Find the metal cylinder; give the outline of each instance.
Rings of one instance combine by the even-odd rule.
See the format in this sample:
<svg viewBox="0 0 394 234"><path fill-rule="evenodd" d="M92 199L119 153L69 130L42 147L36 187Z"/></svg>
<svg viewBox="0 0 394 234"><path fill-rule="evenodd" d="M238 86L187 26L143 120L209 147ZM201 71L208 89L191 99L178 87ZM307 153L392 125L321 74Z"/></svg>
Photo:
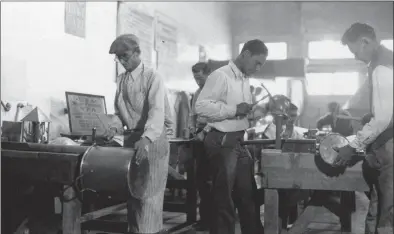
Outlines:
<svg viewBox="0 0 394 234"><path fill-rule="evenodd" d="M341 135L336 133L332 133L324 137L321 141L319 145L319 151L321 158L328 164L332 166L334 162L338 155L338 153L335 149L335 148L339 148L344 146L348 144L349 142L345 137Z"/></svg>
<svg viewBox="0 0 394 234"><path fill-rule="evenodd" d="M83 155L80 167L80 185L83 191L89 190L97 193L112 194L115 196L126 197L128 193L135 194L143 194L146 189L146 182L149 175L149 163L145 160L137 166L133 161L135 150L131 148L105 147L92 146Z"/></svg>

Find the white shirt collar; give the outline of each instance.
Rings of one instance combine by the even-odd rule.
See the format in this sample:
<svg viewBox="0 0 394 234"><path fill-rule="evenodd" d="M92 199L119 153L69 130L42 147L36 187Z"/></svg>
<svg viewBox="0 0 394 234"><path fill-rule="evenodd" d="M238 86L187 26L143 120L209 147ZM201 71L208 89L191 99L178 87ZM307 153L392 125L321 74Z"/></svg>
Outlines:
<svg viewBox="0 0 394 234"><path fill-rule="evenodd" d="M144 64L143 66L142 60L139 65L131 72L132 77L134 78L138 77L143 70Z"/></svg>

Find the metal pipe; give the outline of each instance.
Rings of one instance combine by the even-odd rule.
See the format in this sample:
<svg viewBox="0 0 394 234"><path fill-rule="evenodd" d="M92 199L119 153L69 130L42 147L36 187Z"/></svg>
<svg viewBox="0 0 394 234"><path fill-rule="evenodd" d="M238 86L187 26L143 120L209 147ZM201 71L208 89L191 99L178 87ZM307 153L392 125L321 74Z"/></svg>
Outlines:
<svg viewBox="0 0 394 234"><path fill-rule="evenodd" d="M276 132L275 147L277 149L281 149L282 142L281 137L282 129L283 115L274 115L276 128Z"/></svg>
<svg viewBox="0 0 394 234"><path fill-rule="evenodd" d="M249 140L243 141L242 140L241 145L273 145L276 143L276 139L259 139L255 140ZM315 144L317 140L313 139L281 139L281 144L285 143L284 142L288 143L305 144Z"/></svg>
<svg viewBox="0 0 394 234"><path fill-rule="evenodd" d="M249 140L243 141L242 140L241 145L270 145L275 144L275 140L271 139L258 139L256 140Z"/></svg>
<svg viewBox="0 0 394 234"><path fill-rule="evenodd" d="M12 150L25 151L48 152L61 153L71 153L80 154L85 152L88 148L88 146L83 146L61 145L40 144L36 143L28 143L22 142L24 143L14 142L2 142L1 144L1 148L4 149Z"/></svg>

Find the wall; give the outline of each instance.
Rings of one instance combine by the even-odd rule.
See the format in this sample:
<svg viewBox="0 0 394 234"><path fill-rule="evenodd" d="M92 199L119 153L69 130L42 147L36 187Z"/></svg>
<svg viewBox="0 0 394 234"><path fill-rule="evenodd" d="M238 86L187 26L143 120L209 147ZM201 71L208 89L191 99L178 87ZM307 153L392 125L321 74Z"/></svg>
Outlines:
<svg viewBox="0 0 394 234"><path fill-rule="evenodd" d="M113 83L115 69L113 59L108 53L109 46L115 36L116 30L116 23L117 3L86 2L86 38L75 37L64 32L64 20L65 2L28 2L18 3L7 2L2 4L1 11L1 62L2 100L26 100L33 105L37 105L49 115L51 107L51 99L59 100L65 100L65 91L71 91L105 95L109 104L113 98L115 87ZM113 107L108 104L108 108L111 112Z"/></svg>
<svg viewBox="0 0 394 234"><path fill-rule="evenodd" d="M103 95L106 97L107 109L109 113L113 112L113 100L116 87L114 83L115 69L115 64L112 56L108 54L109 47L116 35L117 13L117 2L86 2L86 38L80 38L64 33L64 20L65 2L4 2L1 9L1 99L5 101L27 101L34 106L39 106L58 125L54 127L54 135L61 131L68 131L68 124L67 115L61 112L65 106L65 91L71 91ZM228 24L228 10L225 3L217 2L195 2L191 3L177 2L140 2L143 8L151 10L158 10L165 13L177 21L184 31L194 42L207 47L210 57L218 59L228 58L230 54L230 28ZM195 85L189 72L188 83L181 80L175 82L180 88ZM192 86L191 90L193 91L197 88Z"/></svg>

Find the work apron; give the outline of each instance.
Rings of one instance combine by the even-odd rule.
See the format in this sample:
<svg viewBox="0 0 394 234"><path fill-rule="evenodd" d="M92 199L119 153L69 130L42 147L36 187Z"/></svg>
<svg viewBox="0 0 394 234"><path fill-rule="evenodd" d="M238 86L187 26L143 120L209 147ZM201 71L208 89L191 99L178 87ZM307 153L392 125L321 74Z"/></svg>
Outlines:
<svg viewBox="0 0 394 234"><path fill-rule="evenodd" d="M134 195L134 191L131 191L127 204L128 215L127 216L129 227L128 229L129 233L158 233L162 230L163 206L164 194L168 173L169 147L169 143L166 137L166 132L164 128L161 135L153 143L149 144L149 147L147 159L149 174L142 183L144 184L146 193L141 196L139 195ZM143 132L138 132L125 133L124 147L134 147L135 142L139 140ZM132 161L131 170L139 170L138 166L133 163ZM131 185L136 181L130 181ZM142 179L140 178L134 178L135 179Z"/></svg>

